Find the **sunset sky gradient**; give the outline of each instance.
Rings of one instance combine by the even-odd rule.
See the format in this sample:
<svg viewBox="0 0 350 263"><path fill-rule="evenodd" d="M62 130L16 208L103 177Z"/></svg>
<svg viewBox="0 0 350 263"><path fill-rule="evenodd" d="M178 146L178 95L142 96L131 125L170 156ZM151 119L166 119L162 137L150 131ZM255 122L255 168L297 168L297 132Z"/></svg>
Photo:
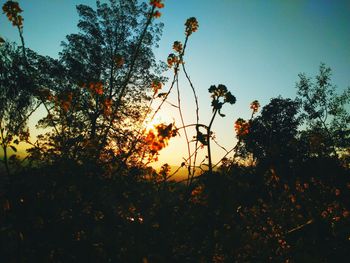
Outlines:
<svg viewBox="0 0 350 263"><path fill-rule="evenodd" d="M199 30L191 36L185 58L185 64L197 91L199 99L201 123L208 124L211 116L210 100L208 90L211 85L224 84L238 98L235 105L224 105L223 112L227 117L215 119L213 127L218 142L228 149L232 148L235 143L233 124L238 117L249 118L250 114L249 103L256 99L263 105L267 104L271 98L279 95L294 98L296 94L295 84L299 73L303 72L310 76L315 76L321 61L333 69L333 83L337 86L339 91L350 85L350 0L293 0L288 1L266 0L164 0L165 8L161 10L162 14L160 21L165 24L162 40L155 52L157 59L165 61L175 40L184 41L184 23L188 17L196 17L199 23ZM95 7L95 0L24 0L19 2L23 10L24 24L24 35L27 46L40 54L58 58L58 53L61 49L60 44L67 34L77 32L78 17L74 6L81 3ZM178 166L186 155L184 136L170 140L169 147L161 152L159 165L165 162ZM191 89L186 83L184 76L180 72L180 86L185 116L187 125L195 122L195 110ZM6 16L2 14L0 18L0 36L12 41L19 41L16 29L6 20ZM177 110L167 106L156 119L162 121L179 121ZM217 146L213 151L214 161L218 160L226 153ZM176 95L169 99L175 101ZM168 76L173 72L169 71Z"/></svg>

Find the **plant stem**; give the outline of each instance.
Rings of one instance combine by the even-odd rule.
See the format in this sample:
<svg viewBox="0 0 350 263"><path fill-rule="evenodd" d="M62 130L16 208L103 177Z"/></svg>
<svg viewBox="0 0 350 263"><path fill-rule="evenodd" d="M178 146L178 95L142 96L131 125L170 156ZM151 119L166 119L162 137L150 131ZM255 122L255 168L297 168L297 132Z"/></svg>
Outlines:
<svg viewBox="0 0 350 263"><path fill-rule="evenodd" d="M188 169L188 177L190 177L191 171L191 162L192 164L191 157L190 143L189 141L187 132L186 128L184 128L184 132L187 145L188 157L189 162ZM184 126L185 126L184 120L181 108L181 103L180 92L179 87L178 78L177 76L176 82L177 90L178 104L178 108L181 121L183 127Z"/></svg>
<svg viewBox="0 0 350 263"><path fill-rule="evenodd" d="M216 115L218 111L219 110L215 109L211 120L209 125L207 129L207 141L208 157L208 161L209 173L212 174L212 164L211 153L210 138L211 128Z"/></svg>
<svg viewBox="0 0 350 263"><path fill-rule="evenodd" d="M195 101L196 107L196 123L198 126L199 122L199 109L198 98L193 84L187 72L184 64L182 64L182 67L185 75L189 83L193 93ZM194 176L195 172L196 163L197 155L197 150L196 150L194 155L193 166L192 174L191 178ZM198 140L197 138L195 145L195 149L197 149L198 144ZM192 180L191 179L189 184L191 184Z"/></svg>

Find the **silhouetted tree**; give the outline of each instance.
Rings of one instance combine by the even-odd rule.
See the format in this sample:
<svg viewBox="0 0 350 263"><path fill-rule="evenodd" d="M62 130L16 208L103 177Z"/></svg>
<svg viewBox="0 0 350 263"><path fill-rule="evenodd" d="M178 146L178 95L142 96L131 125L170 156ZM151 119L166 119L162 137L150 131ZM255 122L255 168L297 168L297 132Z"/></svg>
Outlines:
<svg viewBox="0 0 350 263"><path fill-rule="evenodd" d="M303 135L307 137L310 145L309 150L311 155L327 156L332 155L336 157L344 152L350 145L350 114L347 108L350 102L350 87L346 88L340 96L336 92L336 88L331 82L331 69L324 64L320 64L319 73L313 80L304 74L299 74L299 81L296 86L298 90L298 96L302 102L307 129Z"/></svg>
<svg viewBox="0 0 350 263"><path fill-rule="evenodd" d="M261 113L250 121L247 132L241 136L243 151L253 154L253 157L260 163L264 163L276 165L285 165L289 162L292 162L295 158L297 143L298 126L300 125L301 121L298 115L300 108L300 104L296 101L279 97L277 98L271 99L270 103L263 107Z"/></svg>
<svg viewBox="0 0 350 263"><path fill-rule="evenodd" d="M80 19L78 25L80 33L67 35L67 42L63 43L63 49L60 55L60 62L63 66L62 78L56 88L51 88L53 112L52 116L47 116L41 123L45 126L52 126L52 117L57 123L58 131L48 134L48 141L55 142L56 146L49 148L58 155L64 155L68 158L81 160L85 158L112 160L116 156L122 157L137 134L136 128L143 121L146 109L146 102L151 99L150 93L153 80L164 81L159 75L163 67L155 61L153 50L160 37L162 24L153 24L153 8L141 1L111 0L108 4L97 1L97 10L85 5L76 6Z"/></svg>
<svg viewBox="0 0 350 263"><path fill-rule="evenodd" d="M29 136L29 131L27 125L28 118L32 111L36 105L33 95L35 80L30 75L34 68L32 67L27 68L27 64L23 57L22 49L17 47L16 45L5 42L0 47L0 141L3 152L3 160L7 173L10 174L9 159L13 161L17 158L15 154L17 151L17 146L21 141L25 141ZM9 149L11 149L11 156L9 150ZM30 62L33 62L32 57Z"/></svg>

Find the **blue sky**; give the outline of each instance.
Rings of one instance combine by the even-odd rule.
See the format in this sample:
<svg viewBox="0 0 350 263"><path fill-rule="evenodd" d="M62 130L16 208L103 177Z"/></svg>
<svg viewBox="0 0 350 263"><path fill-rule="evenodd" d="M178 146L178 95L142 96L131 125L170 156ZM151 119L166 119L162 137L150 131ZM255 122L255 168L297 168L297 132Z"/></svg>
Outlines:
<svg viewBox="0 0 350 263"><path fill-rule="evenodd" d="M333 83L341 90L350 85L350 1L312 0L289 0L284 1L274 0L164 0L165 7L162 11L161 21L165 24L163 35L159 49L155 50L156 58L165 61L174 40L184 40L184 23L188 17L196 17L199 22L199 30L191 37L185 59L186 66L199 96L201 122L208 123L211 113L209 96L207 91L210 85L222 83L237 97L237 105L224 107L223 112L228 116L216 120L213 127L219 142L229 148L234 145L233 123L238 117L249 118L249 103L257 98L264 106L272 97L281 96L294 98L296 93L295 86L298 73L303 72L311 76L315 75L321 62L325 63L333 69ZM74 5L81 3L95 6L95 0L24 0L19 3L23 8L24 26L24 34L27 46L41 54L57 57L60 47L60 43L66 35L77 31L76 24L78 19ZM162 153L160 161L175 164L181 163L181 156L185 149L182 137L173 141ZM183 77L180 77L182 100L186 114L186 123L194 122L194 108L190 90ZM11 40L18 40L17 32L6 20L5 14L0 19L0 35ZM164 120L179 119L172 109L165 109L159 118ZM219 149L214 149L214 158L219 159L224 153Z"/></svg>

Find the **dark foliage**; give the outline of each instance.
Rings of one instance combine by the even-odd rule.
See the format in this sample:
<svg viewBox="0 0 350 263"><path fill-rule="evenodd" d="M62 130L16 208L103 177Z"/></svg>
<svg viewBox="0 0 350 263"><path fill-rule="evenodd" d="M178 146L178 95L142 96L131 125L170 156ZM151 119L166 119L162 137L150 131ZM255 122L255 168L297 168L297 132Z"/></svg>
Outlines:
<svg viewBox="0 0 350 263"><path fill-rule="evenodd" d="M130 169L108 178L99 177L102 171L86 172L83 168L72 165L65 167L50 166L37 169L32 169L12 177L1 194L1 235L2 244L0 254L4 262L141 262L146 259L150 262L284 262L337 262L349 256L348 246L349 230L349 172L332 160L312 159L287 174L277 174L272 170L264 170L234 165L224 172L211 175L203 174L190 189L181 184L157 180L154 173L138 169ZM290 180L290 173L297 175Z"/></svg>

